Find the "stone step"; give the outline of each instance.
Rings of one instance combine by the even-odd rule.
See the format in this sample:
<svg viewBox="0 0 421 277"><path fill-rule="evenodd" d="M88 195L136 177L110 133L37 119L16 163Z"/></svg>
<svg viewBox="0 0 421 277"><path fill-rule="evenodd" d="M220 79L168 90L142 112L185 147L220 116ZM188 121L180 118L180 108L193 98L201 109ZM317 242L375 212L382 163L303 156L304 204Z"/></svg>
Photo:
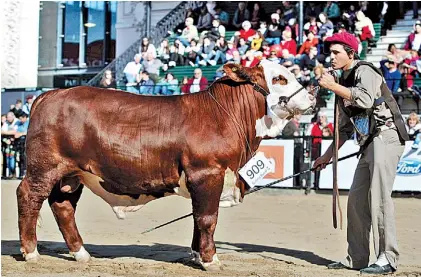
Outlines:
<svg viewBox="0 0 421 277"><path fill-rule="evenodd" d="M392 29L387 31L387 35L385 36L403 36L407 37L409 34L410 33L406 30Z"/></svg>
<svg viewBox="0 0 421 277"><path fill-rule="evenodd" d="M382 37L379 42L382 43L386 43L384 44L389 43L387 44L392 43L399 43L403 44L405 42L406 38L407 37L389 37L385 36L387 37Z"/></svg>
<svg viewBox="0 0 421 277"><path fill-rule="evenodd" d="M371 62L379 62L383 59L383 55L367 55L366 60L366 61Z"/></svg>
<svg viewBox="0 0 421 277"><path fill-rule="evenodd" d="M400 31L405 32L409 35L409 33L413 30L413 26L411 25L412 26L402 25L394 25L393 27L392 25L392 30Z"/></svg>
<svg viewBox="0 0 421 277"><path fill-rule="evenodd" d="M385 54L387 50L387 47L386 49L378 48L373 48L370 54L367 55L385 55Z"/></svg>
<svg viewBox="0 0 421 277"><path fill-rule="evenodd" d="M377 44L376 50L377 49L382 49L387 50L388 47L390 43L386 42L381 42L380 40ZM404 44L404 42L396 42L394 43L397 48L401 48Z"/></svg>

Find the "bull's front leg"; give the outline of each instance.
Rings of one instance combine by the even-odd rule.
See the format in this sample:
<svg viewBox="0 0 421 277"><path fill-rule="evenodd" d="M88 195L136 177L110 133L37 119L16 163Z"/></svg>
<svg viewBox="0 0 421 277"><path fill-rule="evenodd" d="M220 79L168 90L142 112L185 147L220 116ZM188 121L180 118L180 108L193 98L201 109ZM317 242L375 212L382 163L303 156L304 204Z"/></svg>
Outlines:
<svg viewBox="0 0 421 277"><path fill-rule="evenodd" d="M214 234L217 223L219 202L222 191L224 176L223 171L207 169L196 171L188 177L188 186L192 200L194 224L194 231L192 243L192 254L195 262L201 265L204 270L219 270L221 265L216 253L216 249L214 241ZM215 174L208 174L211 172Z"/></svg>

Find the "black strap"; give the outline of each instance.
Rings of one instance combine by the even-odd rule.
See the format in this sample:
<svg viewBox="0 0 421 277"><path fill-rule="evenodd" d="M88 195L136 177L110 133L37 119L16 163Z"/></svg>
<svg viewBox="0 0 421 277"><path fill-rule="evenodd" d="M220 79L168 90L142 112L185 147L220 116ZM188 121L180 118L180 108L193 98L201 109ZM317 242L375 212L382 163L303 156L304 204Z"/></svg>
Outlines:
<svg viewBox="0 0 421 277"><path fill-rule="evenodd" d="M376 67L371 63L364 61L359 61L352 69L352 73L354 73L356 69L362 65L366 65L373 69L377 73L382 77L382 83L380 88L381 90L381 97L375 100L374 106L377 106L385 102L388 107L392 113L394 122L402 141L409 141L409 136L406 129L405 124L400 111L399 107L390 90L384 80L384 77L380 69Z"/></svg>

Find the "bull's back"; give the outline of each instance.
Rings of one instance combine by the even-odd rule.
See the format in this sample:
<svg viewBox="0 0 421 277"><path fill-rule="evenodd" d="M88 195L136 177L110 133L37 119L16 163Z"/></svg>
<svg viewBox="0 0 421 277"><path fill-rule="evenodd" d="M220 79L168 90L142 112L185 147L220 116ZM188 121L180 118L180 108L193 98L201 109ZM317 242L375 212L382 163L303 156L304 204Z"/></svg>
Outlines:
<svg viewBox="0 0 421 277"><path fill-rule="evenodd" d="M142 96L116 90L99 89L90 87L77 87L69 89L46 92L35 104L28 133L28 144L29 148L48 147L54 155L59 155L73 160L78 166L106 174L114 175L123 174L141 175L149 174L152 180L154 173L150 173L151 169L173 168L180 155L183 141L180 137L179 102L179 97L164 97Z"/></svg>

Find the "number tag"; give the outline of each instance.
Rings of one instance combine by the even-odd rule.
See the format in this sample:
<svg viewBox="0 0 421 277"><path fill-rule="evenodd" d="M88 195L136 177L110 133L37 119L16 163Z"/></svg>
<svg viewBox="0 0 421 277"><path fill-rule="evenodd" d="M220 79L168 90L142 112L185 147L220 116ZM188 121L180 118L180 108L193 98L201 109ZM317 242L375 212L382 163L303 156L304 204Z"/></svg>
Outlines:
<svg viewBox="0 0 421 277"><path fill-rule="evenodd" d="M239 170L239 173L251 188L253 187L269 173L274 171L274 165L265 157L263 152L259 152L245 164L244 167Z"/></svg>

